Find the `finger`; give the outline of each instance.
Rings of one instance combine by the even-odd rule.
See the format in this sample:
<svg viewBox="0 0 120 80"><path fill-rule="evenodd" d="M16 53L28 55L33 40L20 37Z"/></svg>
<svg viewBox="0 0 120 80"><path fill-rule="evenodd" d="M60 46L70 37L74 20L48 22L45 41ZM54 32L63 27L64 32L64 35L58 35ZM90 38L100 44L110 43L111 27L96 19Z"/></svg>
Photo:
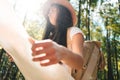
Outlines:
<svg viewBox="0 0 120 80"><path fill-rule="evenodd" d="M52 65L58 63L58 61L53 59L50 59L52 60L48 60L50 61L45 63L40 63L41 66L47 66Z"/></svg>
<svg viewBox="0 0 120 80"><path fill-rule="evenodd" d="M30 37L29 39L28 37L28 39L32 45L36 42L35 41L34 39Z"/></svg>
<svg viewBox="0 0 120 80"><path fill-rule="evenodd" d="M40 47L38 48L36 48L36 49L32 51L32 56L35 56L45 53L46 50Z"/></svg>
<svg viewBox="0 0 120 80"><path fill-rule="evenodd" d="M41 57L38 57L31 59L36 62L38 61L42 61L47 60L51 57L45 56Z"/></svg>
<svg viewBox="0 0 120 80"><path fill-rule="evenodd" d="M45 56L49 56L53 54L54 56L56 52L54 48L53 47L49 47L47 48L37 50L39 51L34 51L32 54L32 56L36 56L41 54L44 53L47 55Z"/></svg>
<svg viewBox="0 0 120 80"><path fill-rule="evenodd" d="M50 54L46 55L42 55L40 56L39 54L39 57L35 57L34 56L33 61L39 61L48 60L46 59L53 60L51 59L57 60L57 57L53 54Z"/></svg>
<svg viewBox="0 0 120 80"><path fill-rule="evenodd" d="M50 40L44 40L40 41L36 41L33 45L32 48L32 52L33 51L37 50L35 49L41 47L43 48L46 48L52 46L52 41Z"/></svg>

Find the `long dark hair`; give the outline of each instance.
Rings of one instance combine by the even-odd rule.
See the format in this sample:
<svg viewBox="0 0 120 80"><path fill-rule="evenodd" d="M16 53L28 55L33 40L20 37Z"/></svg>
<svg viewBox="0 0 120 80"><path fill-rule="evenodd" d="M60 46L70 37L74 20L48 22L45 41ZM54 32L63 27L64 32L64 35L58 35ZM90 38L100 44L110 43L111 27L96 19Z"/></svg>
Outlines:
<svg viewBox="0 0 120 80"><path fill-rule="evenodd" d="M45 35L43 39L48 39L48 38L53 40L59 44L64 45L62 46L67 46L67 42L66 44L67 38L67 30L68 28L73 26L73 22L72 18L71 13L67 8L61 5L57 4L53 4L52 6L55 6L58 10L59 11L58 14L56 22L56 26L54 27L50 22L48 16L46 17L47 23L46 27L46 31Z"/></svg>

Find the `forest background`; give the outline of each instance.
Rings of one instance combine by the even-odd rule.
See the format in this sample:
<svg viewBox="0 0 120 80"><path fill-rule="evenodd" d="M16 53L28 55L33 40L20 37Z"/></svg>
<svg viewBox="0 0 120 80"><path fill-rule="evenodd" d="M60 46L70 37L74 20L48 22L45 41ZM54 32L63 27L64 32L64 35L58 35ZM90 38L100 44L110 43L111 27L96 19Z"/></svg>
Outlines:
<svg viewBox="0 0 120 80"><path fill-rule="evenodd" d="M100 41L101 43L101 49L105 57L106 65L104 70L98 72L98 80L120 80L120 0L69 0L70 2L73 6L76 12L77 18L78 16L78 21L77 26L84 32L85 36L85 40L89 40ZM44 33L45 25L45 20L41 13L40 7L41 7L45 0L9 0L9 1L13 6L13 7L21 22L24 26L29 34L30 35L34 38L38 40L41 40ZM16 66L15 63L10 61L8 56L2 47L0 49L0 80L24 80L24 77Z"/></svg>

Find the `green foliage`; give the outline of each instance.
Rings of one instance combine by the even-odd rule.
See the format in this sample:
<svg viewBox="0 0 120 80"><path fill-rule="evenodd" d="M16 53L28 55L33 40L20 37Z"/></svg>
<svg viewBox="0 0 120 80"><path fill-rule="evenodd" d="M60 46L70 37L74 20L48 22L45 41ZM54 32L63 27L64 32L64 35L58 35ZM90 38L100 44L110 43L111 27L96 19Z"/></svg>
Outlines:
<svg viewBox="0 0 120 80"><path fill-rule="evenodd" d="M89 25L90 31L90 36L91 40L96 40L101 41L101 48L103 53L104 53L106 64L105 68L103 71L99 71L98 74L98 80L111 80L109 76L108 76L111 72L114 80L120 80L120 14L118 13L119 5L118 3L112 3L108 0L107 3L105 0L81 0L80 7L81 5L81 9L80 22L81 20L80 27L81 29L85 35L86 37L89 33L88 28ZM5 52L0 48L0 80L4 79L7 80L24 80L24 78L17 67L16 66L13 62L9 62L8 57L7 57ZM26 29L29 34L29 35L38 40L41 40L44 34L45 24L45 20L41 22L40 20L30 20L25 18L24 23L24 25ZM78 7L76 7L76 15L79 12ZM96 6L99 4L97 3L100 3L100 6ZM74 0L77 1L79 2L79 0ZM95 15L93 14L94 12L95 14ZM98 1L102 1L100 2ZM95 17L95 21L94 19ZM108 46L109 44L109 48ZM79 17L78 18L79 20Z"/></svg>
<svg viewBox="0 0 120 80"><path fill-rule="evenodd" d="M2 49L0 49L0 55L1 53L0 58L1 56L0 61L0 80L25 80L23 76L19 70L14 63L15 62L10 62L8 58L7 53Z"/></svg>
<svg viewBox="0 0 120 80"><path fill-rule="evenodd" d="M88 0L91 1L91 5L88 3L84 3L88 1L82 1L81 5L85 7L82 7L81 10L81 16L80 23L81 29L85 35L86 36L88 36L89 31L88 30L88 25L90 28L90 39L93 40L97 40L102 42L101 48L104 54L106 62L106 66L104 70L105 71L99 71L98 74L98 80L112 80L109 78L114 77L111 79L118 80L120 79L120 16L118 12L119 10L119 5L116 1L116 3L113 3L109 1L99 0L102 1L98 3L100 3L100 6L97 6L98 2L98 0ZM90 12L90 14L88 14L88 9ZM87 7L90 6L90 8Z"/></svg>
<svg viewBox="0 0 120 80"><path fill-rule="evenodd" d="M27 19L24 21L24 25L27 32L28 32L29 35L35 39L37 40L41 40L44 34L45 26L46 25L46 22L43 17L40 17L38 16L38 18L40 18L40 20L38 20L36 19L36 20L28 20ZM43 19L42 18L43 18ZM41 20L42 19L42 20Z"/></svg>

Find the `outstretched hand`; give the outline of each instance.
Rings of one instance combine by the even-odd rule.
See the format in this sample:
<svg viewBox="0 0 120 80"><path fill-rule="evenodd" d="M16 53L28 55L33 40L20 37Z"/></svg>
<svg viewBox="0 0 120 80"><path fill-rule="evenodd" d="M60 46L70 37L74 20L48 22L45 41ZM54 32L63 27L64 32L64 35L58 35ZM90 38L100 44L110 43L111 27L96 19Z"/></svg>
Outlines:
<svg viewBox="0 0 120 80"><path fill-rule="evenodd" d="M39 61L40 61L40 65L42 66L46 66L58 63L58 61L59 63L62 58L63 58L63 54L61 50L61 46L51 40L43 40L41 41L33 41L32 44L32 51L33 61L36 61L34 62Z"/></svg>

